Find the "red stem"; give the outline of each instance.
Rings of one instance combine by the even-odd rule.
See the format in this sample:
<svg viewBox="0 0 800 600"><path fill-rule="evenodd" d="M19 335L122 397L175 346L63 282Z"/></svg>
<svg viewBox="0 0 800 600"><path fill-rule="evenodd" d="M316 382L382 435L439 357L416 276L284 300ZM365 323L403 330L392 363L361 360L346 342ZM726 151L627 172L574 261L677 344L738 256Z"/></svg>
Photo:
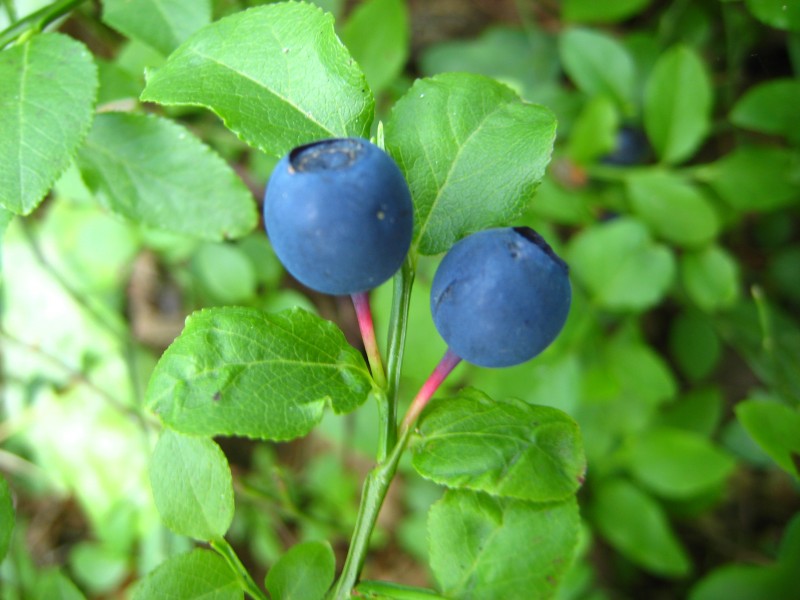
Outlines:
<svg viewBox="0 0 800 600"><path fill-rule="evenodd" d="M439 363L423 385L411 404L403 420L401 431L401 435L413 426L430 399L446 378L461 361L459 357L448 348L448 349Z"/></svg>

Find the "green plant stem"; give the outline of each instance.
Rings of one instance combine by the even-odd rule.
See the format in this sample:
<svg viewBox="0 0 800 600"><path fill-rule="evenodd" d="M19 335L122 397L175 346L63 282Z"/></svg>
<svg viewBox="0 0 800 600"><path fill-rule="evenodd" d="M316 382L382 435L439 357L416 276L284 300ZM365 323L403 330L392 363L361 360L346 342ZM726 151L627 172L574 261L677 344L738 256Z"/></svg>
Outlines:
<svg viewBox="0 0 800 600"><path fill-rule="evenodd" d="M378 517L382 505L395 474L401 457L408 441L410 431L406 431L395 446L386 461L376 466L367 477L364 483L363 490L355 527L349 550L342 573L330 595L331 600L346 600L350 598L352 589L356 586L367 555L370 538Z"/></svg>
<svg viewBox="0 0 800 600"><path fill-rule="evenodd" d="M395 445L397 438L397 409L399 394L402 361L405 348L411 293L415 276L415 269L411 260L407 259L393 279L393 297L390 317L387 359L387 386L386 390L388 413L385 425L384 445L379 451L379 462L384 459Z"/></svg>
<svg viewBox="0 0 800 600"><path fill-rule="evenodd" d="M12 24L17 21L17 14L16 9L14 5L14 0L3 0L2 3L8 16L9 20Z"/></svg>
<svg viewBox="0 0 800 600"><path fill-rule="evenodd" d="M41 31L52 22L65 15L87 0L57 0L39 10L32 13L15 22L0 33L0 50L12 42L31 33L37 33Z"/></svg>
<svg viewBox="0 0 800 600"><path fill-rule="evenodd" d="M256 600L268 600L267 596L255 583L247 570L241 562L238 556L228 542L223 538L219 538L210 542L210 546L222 556L237 576L244 592Z"/></svg>

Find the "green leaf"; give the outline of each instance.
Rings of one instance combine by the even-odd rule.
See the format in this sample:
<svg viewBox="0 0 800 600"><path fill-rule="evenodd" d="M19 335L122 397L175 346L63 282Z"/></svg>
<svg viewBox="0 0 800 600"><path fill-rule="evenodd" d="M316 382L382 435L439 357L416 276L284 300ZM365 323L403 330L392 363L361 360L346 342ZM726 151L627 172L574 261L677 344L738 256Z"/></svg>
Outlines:
<svg viewBox="0 0 800 600"><path fill-rule="evenodd" d="M410 36L408 12L404 0L369 0L358 5L353 11L341 31L341 38L363 71L372 92L376 95L395 79L401 72L408 57L409 40Z"/></svg>
<svg viewBox="0 0 800 600"><path fill-rule="evenodd" d="M596 491L591 513L599 531L615 548L629 559L650 572L666 577L683 577L691 571L691 562L685 551L671 529L665 514L657 502L633 485L621 479L605 481Z"/></svg>
<svg viewBox="0 0 800 600"><path fill-rule="evenodd" d="M197 30L211 22L212 11L211 0L104 0L102 19L108 25L127 36L146 43L166 56Z"/></svg>
<svg viewBox="0 0 800 600"><path fill-rule="evenodd" d="M226 456L212 439L188 436L166 429L162 433L152 455L150 467L150 479L154 499L164 524L176 533L204 541L208 541L224 536L231 524L234 513L234 503L232 477Z"/></svg>
<svg viewBox="0 0 800 600"><path fill-rule="evenodd" d="M332 16L311 5L297 2L282 2L239 12L201 29L177 49L160 69L149 73L142 100L169 105L194 105L206 107L221 117L227 127L249 144L269 154L281 156L294 147L317 139L353 136L367 137L373 117L374 101L364 76L334 33Z"/></svg>
<svg viewBox="0 0 800 600"><path fill-rule="evenodd" d="M518 400L495 401L477 390L469 390L454 398L446 398L432 402L423 415L420 427L420 441L413 446L413 466L422 476L449 487L483 491L495 496L516 498L536 502L550 502L563 500L574 494L582 483L586 465L578 426L569 416L557 409L543 406L533 406Z"/></svg>
<svg viewBox="0 0 800 600"><path fill-rule="evenodd" d="M736 405L735 410L736 416L750 436L759 444L780 467L800 480L800 412L784 404L771 400L747 400Z"/></svg>
<svg viewBox="0 0 800 600"><path fill-rule="evenodd" d="M631 218L619 218L614 220L588 227L574 238L568 251L568 261L574 274L586 287L599 304L608 308L622 310L643 310L657 304L666 293L673 279L675 268L673 255L667 248L653 241L646 227L638 220Z"/></svg>
<svg viewBox="0 0 800 600"><path fill-rule="evenodd" d="M426 48L419 59L421 71L427 76L456 71L464 71L492 77L518 91L525 100L542 102L540 98L556 85L560 70L554 36L540 30L532 29L533 25L528 23L525 30L501 26L491 26L475 39L461 40L448 40Z"/></svg>
<svg viewBox="0 0 800 600"><path fill-rule="evenodd" d="M604 95L614 99L624 114L631 111L634 77L634 63L624 46L609 35L588 29L574 28L569 29L560 36L560 51L564 70L580 90L591 96Z"/></svg>
<svg viewBox="0 0 800 600"><path fill-rule="evenodd" d="M39 574L36 584L36 597L42 600L85 600L85 597L73 582L58 569L51 569Z"/></svg>
<svg viewBox="0 0 800 600"><path fill-rule="evenodd" d="M764 146L742 146L710 165L702 167L698 172L698 177L709 184L720 197L736 210L765 212L778 209L797 201L800 196L797 154L783 148Z"/></svg>
<svg viewBox="0 0 800 600"><path fill-rule="evenodd" d="M715 386L705 388L694 388L683 395L674 403L668 406L661 415L660 423L669 427L679 428L694 432L706 437L711 437L719 426L723 412L723 398L721 390Z"/></svg>
<svg viewBox="0 0 800 600"><path fill-rule="evenodd" d="M97 69L87 48L72 38L56 33L47 33L34 36L24 43L0 52L0 142L0 205L17 214L27 215L33 211L69 164L76 150L86 135L92 122L98 83Z"/></svg>
<svg viewBox="0 0 800 600"><path fill-rule="evenodd" d="M135 221L157 228L211 240L243 236L255 227L257 220L256 206L248 190L228 165L215 153L186 130L172 121L158 117L132 114L110 113L97 116L93 128L78 156L78 164L85 182L111 210Z"/></svg>
<svg viewBox="0 0 800 600"><path fill-rule="evenodd" d="M746 0L746 4L751 13L762 22L772 27L780 29L795 31L800 31L800 4L786 0Z"/></svg>
<svg viewBox="0 0 800 600"><path fill-rule="evenodd" d="M6 480L0 475L0 564L6 556L10 545L15 522L15 513L10 488Z"/></svg>
<svg viewBox="0 0 800 600"><path fill-rule="evenodd" d="M649 138L661 160L671 164L682 162L693 154L704 140L709 130L712 105L712 87L701 59L694 50L683 46L675 46L660 57L648 79L645 89L644 104L644 124Z"/></svg>
<svg viewBox="0 0 800 600"><path fill-rule="evenodd" d="M444 595L462 600L532 600L551 598L570 564L578 541L579 517L577 505L574 498L558 504L539 504L518 500L496 498L477 492L450 489L430 510L428 525L430 545L430 565Z"/></svg>
<svg viewBox="0 0 800 600"><path fill-rule="evenodd" d="M226 304L235 304L245 302L255 296L257 291L256 271L254 265L242 250L230 244L208 243L200 246L192 257L192 267L202 284L214 301ZM271 255L265 253L264 262L268 261Z"/></svg>
<svg viewBox="0 0 800 600"><path fill-rule="evenodd" d="M266 576L265 584L272 600L322 600L333 582L335 575L335 558L332 548L328 542L311 541L295 545L274 564Z"/></svg>
<svg viewBox="0 0 800 600"><path fill-rule="evenodd" d="M796 144L800 142L800 126L793 108L800 105L800 81L793 79L774 79L749 89L733 108L730 114L730 119L732 123L740 127L770 134L785 135Z"/></svg>
<svg viewBox="0 0 800 600"><path fill-rule="evenodd" d="M463 73L447 73L427 79L418 80L404 97L396 103L386 127L386 149L398 163L408 180L415 206L415 230L411 253L434 254L443 252L464 235L489 227L504 225L521 215L541 180L551 155L556 123L553 114L545 107L523 103L509 88L483 76Z"/></svg>
<svg viewBox="0 0 800 600"><path fill-rule="evenodd" d="M196 549L188 553L173 556L148 575L136 586L132 600L242 600L244 596L236 575L221 556L210 550Z"/></svg>
<svg viewBox="0 0 800 600"><path fill-rule="evenodd" d="M697 496L722 484L732 472L735 466L735 460L699 434L679 429L663 428L653 428L632 442L628 449L630 471L642 484L655 493L666 498L681 499Z"/></svg>
<svg viewBox="0 0 800 600"><path fill-rule="evenodd" d="M617 132L619 124L619 116L613 102L606 96L598 95L591 99L584 107L573 126L568 142L568 153L573 160L580 164L587 164L610 152L615 148L617 141Z"/></svg>
<svg viewBox="0 0 800 600"><path fill-rule="evenodd" d="M719 229L719 219L711 203L698 188L670 172L658 170L648 170L632 173L626 180L627 193L633 209L657 236L676 245L686 247L695 247L711 241L717 234Z"/></svg>
<svg viewBox="0 0 800 600"><path fill-rule="evenodd" d="M605 0L601 2L594 0L564 0L562 12L563 19L570 22L583 22L604 23L621 21L641 12L650 4L651 0Z"/></svg>
<svg viewBox="0 0 800 600"><path fill-rule="evenodd" d="M699 380L710 375L719 362L721 355L721 344L718 336L709 318L695 311L683 313L677 316L670 327L669 344L672 356L682 372L691 380Z"/></svg>
<svg viewBox="0 0 800 600"><path fill-rule="evenodd" d="M796 593L796 581L781 568L776 566L760 566L737 564L729 564L714 570L694 586L688 596L689 600L718 600L722 598L726 600L763 600L769 598L789 598Z"/></svg>
<svg viewBox="0 0 800 600"><path fill-rule="evenodd" d="M702 309L708 312L712 312L733 305L739 297L740 291L739 270L735 259L723 247L712 245L703 250L684 254L681 260L681 271L683 283L690 298Z"/></svg>
<svg viewBox="0 0 800 600"><path fill-rule="evenodd" d="M298 309L271 315L256 309L230 307L204 310L190 316L182 333L163 355L153 373L147 391L147 404L169 426L184 433L202 435L234 435L276 440L292 439L307 434L321 419L325 406L329 404L337 414L350 412L365 401L372 388L372 379L360 353L347 343L341 331L332 323Z"/></svg>

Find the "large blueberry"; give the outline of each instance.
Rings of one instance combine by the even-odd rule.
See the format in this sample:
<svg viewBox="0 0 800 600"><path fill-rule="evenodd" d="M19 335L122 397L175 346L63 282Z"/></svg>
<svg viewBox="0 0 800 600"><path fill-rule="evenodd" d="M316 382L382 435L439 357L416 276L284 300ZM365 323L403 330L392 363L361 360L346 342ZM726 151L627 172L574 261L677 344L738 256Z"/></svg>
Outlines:
<svg viewBox="0 0 800 600"><path fill-rule="evenodd" d="M371 289L389 279L401 265L410 247L413 225L413 208L407 183L394 161L376 146L361 138L324 140L295 148L277 164L267 186L264 203L265 228L277 255L288 271L303 284L320 292L338 295L353 294Z"/></svg>
<svg viewBox="0 0 800 600"><path fill-rule="evenodd" d="M536 356L556 338L565 323L571 302L571 290L567 266L535 231L527 227L487 229L466 237L454 245L442 260L433 281L431 297L431 309L435 325L452 352L468 362L484 367L503 367L519 364Z"/></svg>

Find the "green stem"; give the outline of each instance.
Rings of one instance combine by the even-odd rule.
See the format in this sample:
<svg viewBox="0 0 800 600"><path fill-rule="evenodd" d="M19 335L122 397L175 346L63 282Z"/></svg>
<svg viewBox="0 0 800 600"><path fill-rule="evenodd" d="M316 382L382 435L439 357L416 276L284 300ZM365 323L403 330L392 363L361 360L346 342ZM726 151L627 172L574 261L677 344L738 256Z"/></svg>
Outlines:
<svg viewBox="0 0 800 600"><path fill-rule="evenodd" d="M8 16L9 20L12 24L17 21L17 14L16 9L14 4L14 0L3 0L2 3Z"/></svg>
<svg viewBox="0 0 800 600"><path fill-rule="evenodd" d="M387 386L386 393L388 401L388 413L384 438L386 444L381 450L379 457L387 456L396 443L397 435L397 412L402 362L405 348L411 293L415 276L415 269L412 261L408 258L395 276L393 283L393 296L390 319L387 359Z"/></svg>
<svg viewBox="0 0 800 600"><path fill-rule="evenodd" d="M0 33L0 50L12 42L27 34L40 32L52 22L65 15L87 0L57 0L39 10L32 13L14 23Z"/></svg>
<svg viewBox="0 0 800 600"><path fill-rule="evenodd" d="M256 600L268 600L267 596L255 583L249 573L240 560L238 556L228 542L223 538L219 538L210 542L210 546L222 556L237 576L244 592Z"/></svg>
<svg viewBox="0 0 800 600"><path fill-rule="evenodd" d="M359 510L353 535L348 553L341 576L329 596L330 600L346 600L350 598L352 590L358 582L367 554L371 534L375 526L380 510L396 471L401 457L408 441L410 432L406 431L395 446L386 461L376 466L365 479Z"/></svg>

